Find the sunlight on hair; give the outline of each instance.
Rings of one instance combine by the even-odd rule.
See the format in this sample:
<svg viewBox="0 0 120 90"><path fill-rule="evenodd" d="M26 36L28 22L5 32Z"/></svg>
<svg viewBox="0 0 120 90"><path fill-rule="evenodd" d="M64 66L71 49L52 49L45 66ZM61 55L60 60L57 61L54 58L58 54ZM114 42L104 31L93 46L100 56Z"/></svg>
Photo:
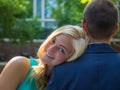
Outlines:
<svg viewBox="0 0 120 90"><path fill-rule="evenodd" d="M81 3L85 4L91 2L93 0L80 0L81 2Z"/></svg>

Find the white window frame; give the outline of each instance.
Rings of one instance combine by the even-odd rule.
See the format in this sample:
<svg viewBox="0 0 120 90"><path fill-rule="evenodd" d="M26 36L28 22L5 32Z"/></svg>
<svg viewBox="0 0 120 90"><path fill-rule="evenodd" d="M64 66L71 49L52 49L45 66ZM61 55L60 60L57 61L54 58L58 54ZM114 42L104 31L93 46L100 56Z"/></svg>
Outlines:
<svg viewBox="0 0 120 90"><path fill-rule="evenodd" d="M49 19L45 18L45 0L41 0L41 18L38 19L41 21L42 25L40 26L45 27L45 22L55 22L57 20L53 19ZM34 18L37 14L37 7L36 9L37 4L37 0L33 0L33 16Z"/></svg>

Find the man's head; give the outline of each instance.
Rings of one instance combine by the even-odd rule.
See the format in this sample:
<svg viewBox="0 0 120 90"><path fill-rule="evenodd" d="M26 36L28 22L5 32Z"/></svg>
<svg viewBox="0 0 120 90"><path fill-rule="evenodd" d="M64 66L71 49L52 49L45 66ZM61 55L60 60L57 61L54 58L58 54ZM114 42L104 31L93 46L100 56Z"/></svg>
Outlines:
<svg viewBox="0 0 120 90"><path fill-rule="evenodd" d="M118 28L118 23L117 25L118 19L118 11L116 7L112 1L110 0L93 0L90 4L89 2L84 11L84 13L83 28L85 29L89 36L93 38L94 39L99 40L103 39L107 38L105 39L110 39L110 37L114 35Z"/></svg>

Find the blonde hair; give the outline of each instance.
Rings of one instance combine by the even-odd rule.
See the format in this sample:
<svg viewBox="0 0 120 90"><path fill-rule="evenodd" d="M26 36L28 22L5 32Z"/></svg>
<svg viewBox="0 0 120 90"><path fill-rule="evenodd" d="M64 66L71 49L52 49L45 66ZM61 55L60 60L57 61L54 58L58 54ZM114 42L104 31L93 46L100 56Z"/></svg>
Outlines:
<svg viewBox="0 0 120 90"><path fill-rule="evenodd" d="M74 51L73 55L66 61L68 62L76 60L76 58L77 58L83 54L88 44L89 40L85 32L86 31L83 31L81 27L73 25L67 25L63 26L59 28L52 32L40 47L37 53L39 59L40 57L41 59L42 54L44 51L46 46L50 40L57 36L61 34L70 35L72 38L73 36L73 45ZM45 74L46 72L46 66L45 64L41 62L38 66L35 67L35 75L34 73L35 80L39 89L40 90L44 90L46 85L47 85L48 80Z"/></svg>

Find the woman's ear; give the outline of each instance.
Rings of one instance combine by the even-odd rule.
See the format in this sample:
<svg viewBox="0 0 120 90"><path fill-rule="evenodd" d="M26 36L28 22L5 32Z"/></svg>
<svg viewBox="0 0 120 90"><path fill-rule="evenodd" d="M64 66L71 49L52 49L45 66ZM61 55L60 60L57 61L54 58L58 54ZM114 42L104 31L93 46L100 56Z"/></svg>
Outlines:
<svg viewBox="0 0 120 90"><path fill-rule="evenodd" d="M83 19L82 24L82 26L83 30L87 31L87 28L86 23Z"/></svg>

